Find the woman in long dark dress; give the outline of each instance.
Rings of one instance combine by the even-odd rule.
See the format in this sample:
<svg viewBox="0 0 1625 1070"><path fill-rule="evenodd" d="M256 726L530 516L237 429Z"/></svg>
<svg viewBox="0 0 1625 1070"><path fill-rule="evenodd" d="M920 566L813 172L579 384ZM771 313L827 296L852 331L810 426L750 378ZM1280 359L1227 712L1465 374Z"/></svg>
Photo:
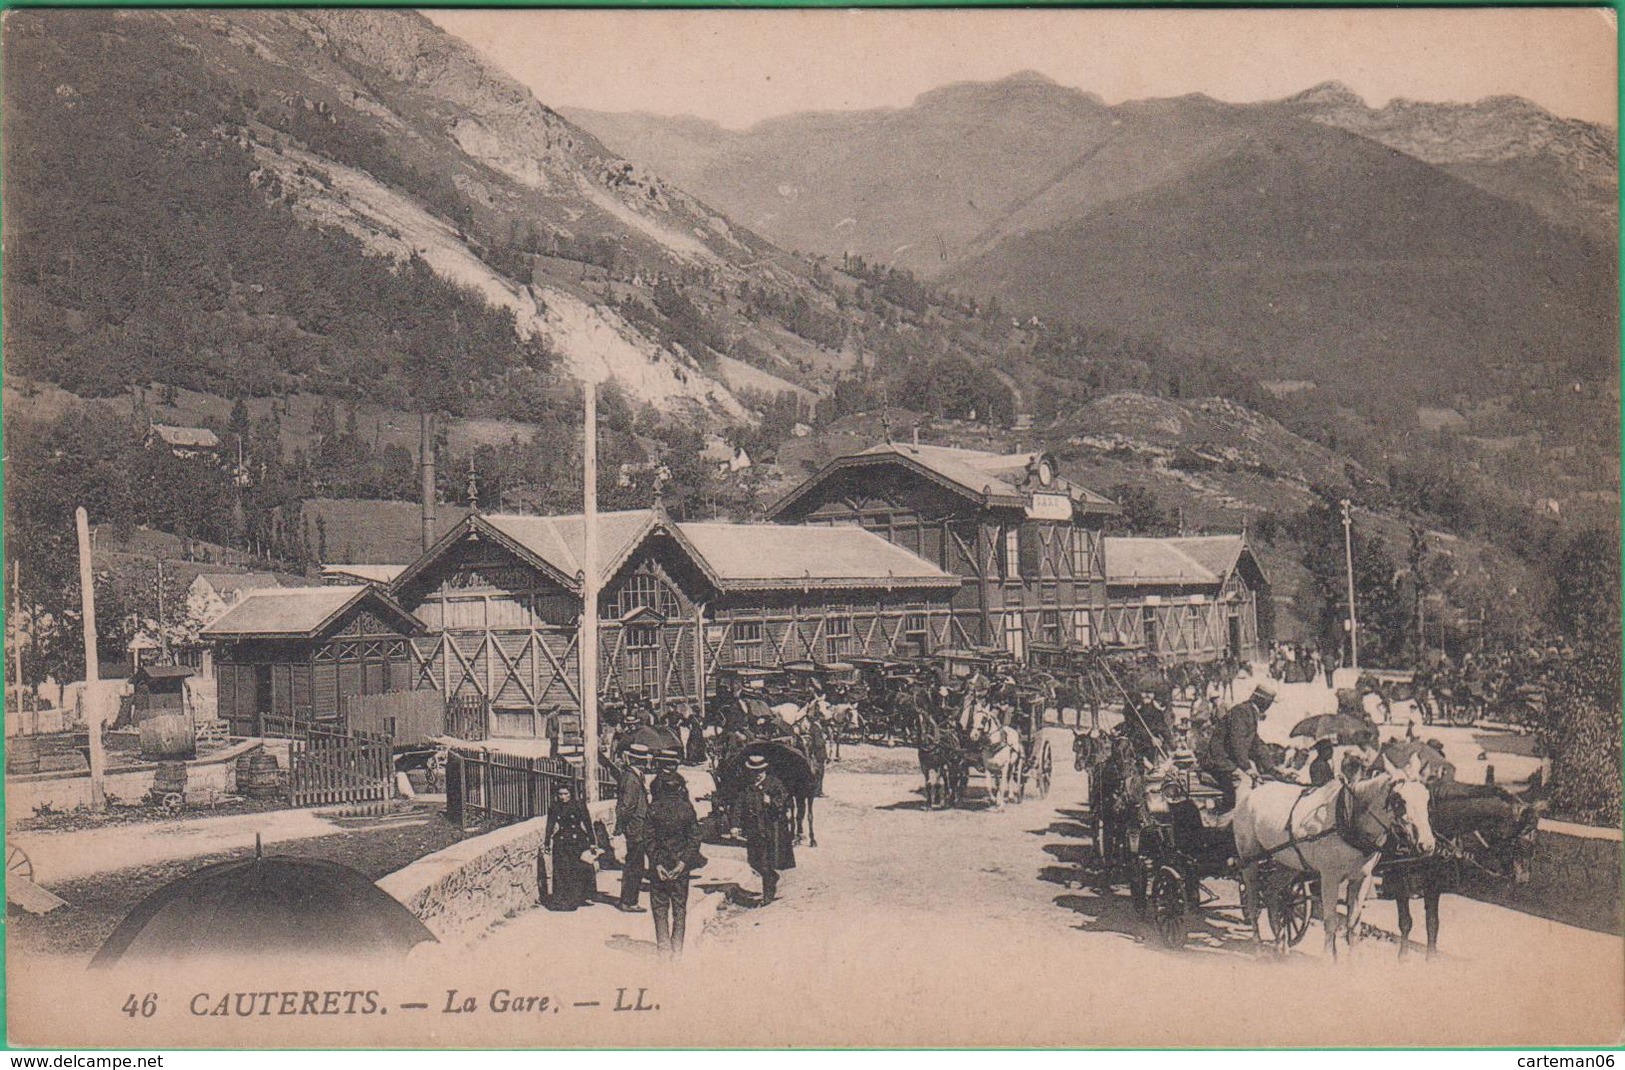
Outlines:
<svg viewBox="0 0 1625 1070"><path fill-rule="evenodd" d="M554 801L549 810L543 846L551 857L552 887L547 903L552 910L573 911L592 901L596 890L595 870L591 863L583 861L582 854L594 846L591 819L586 805L569 785L560 785L555 791Z"/></svg>

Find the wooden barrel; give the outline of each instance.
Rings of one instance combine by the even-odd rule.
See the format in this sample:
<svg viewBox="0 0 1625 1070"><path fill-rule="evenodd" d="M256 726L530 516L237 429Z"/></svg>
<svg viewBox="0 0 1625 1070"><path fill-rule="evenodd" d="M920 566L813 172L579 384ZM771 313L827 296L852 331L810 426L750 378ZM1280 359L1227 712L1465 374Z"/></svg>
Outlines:
<svg viewBox="0 0 1625 1070"><path fill-rule="evenodd" d="M6 767L8 772L16 774L36 773L40 771L40 756L39 743L37 737L20 735L9 738L5 743L6 753Z"/></svg>
<svg viewBox="0 0 1625 1070"><path fill-rule="evenodd" d="M189 759L195 756L196 750L195 726L192 716L184 713L166 713L152 716L140 722L139 727L140 752L142 757L149 760L178 759Z"/></svg>
<svg viewBox="0 0 1625 1070"><path fill-rule="evenodd" d="M160 796L175 793L185 794L189 772L184 761L165 761L159 763L155 772L153 787L153 793Z"/></svg>
<svg viewBox="0 0 1625 1070"><path fill-rule="evenodd" d="M239 759L237 763L236 781L238 793L253 798L275 797L283 791L282 777L276 756L261 752L257 752Z"/></svg>

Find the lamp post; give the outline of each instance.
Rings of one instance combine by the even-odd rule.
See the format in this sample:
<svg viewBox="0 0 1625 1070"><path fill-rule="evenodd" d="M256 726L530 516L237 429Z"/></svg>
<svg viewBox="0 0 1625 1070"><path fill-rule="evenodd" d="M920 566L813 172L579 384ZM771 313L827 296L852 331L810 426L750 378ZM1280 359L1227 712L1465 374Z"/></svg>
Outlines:
<svg viewBox="0 0 1625 1070"><path fill-rule="evenodd" d="M1345 536L1345 551L1348 605L1347 629L1349 633L1350 653L1350 667L1355 669L1359 668L1358 657L1357 619L1356 612L1354 574L1352 555L1352 521L1350 500L1346 498L1341 500L1341 513Z"/></svg>

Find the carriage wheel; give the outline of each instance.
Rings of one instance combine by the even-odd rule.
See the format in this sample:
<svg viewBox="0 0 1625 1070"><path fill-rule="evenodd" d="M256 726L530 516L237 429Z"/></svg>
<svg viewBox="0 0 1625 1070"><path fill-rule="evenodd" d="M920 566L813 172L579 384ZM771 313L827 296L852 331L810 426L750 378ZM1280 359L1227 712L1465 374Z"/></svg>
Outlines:
<svg viewBox="0 0 1625 1070"><path fill-rule="evenodd" d="M29 881L33 880L34 872L31 860L24 850L14 844L7 843L6 872L8 878L13 877Z"/></svg>
<svg viewBox="0 0 1625 1070"><path fill-rule="evenodd" d="M1270 902L1266 904L1265 913L1276 947L1282 950L1297 946L1305 937L1312 921L1314 900L1312 881L1308 876L1298 876Z"/></svg>
<svg viewBox="0 0 1625 1070"><path fill-rule="evenodd" d="M1036 786L1040 799L1047 797L1052 783L1053 767L1053 754L1050 742L1046 740L1042 742L1037 765Z"/></svg>
<svg viewBox="0 0 1625 1070"><path fill-rule="evenodd" d="M1111 847L1108 841L1108 831L1105 815L1102 807L1093 815L1093 829L1094 851L1097 861L1103 865L1110 865L1113 860Z"/></svg>
<svg viewBox="0 0 1625 1070"><path fill-rule="evenodd" d="M1183 949L1188 939L1189 931L1187 913L1188 908L1186 882L1183 876L1173 867L1163 865L1152 877L1149 890L1149 904L1153 929L1160 943L1172 950Z"/></svg>

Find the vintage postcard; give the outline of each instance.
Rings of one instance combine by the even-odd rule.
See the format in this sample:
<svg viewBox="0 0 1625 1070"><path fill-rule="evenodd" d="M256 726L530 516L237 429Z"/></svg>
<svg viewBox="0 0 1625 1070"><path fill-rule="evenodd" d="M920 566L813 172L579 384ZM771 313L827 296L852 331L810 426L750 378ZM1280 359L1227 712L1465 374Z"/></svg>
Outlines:
<svg viewBox="0 0 1625 1070"><path fill-rule="evenodd" d="M5 1007L11 1043L61 1048L1617 1045L1625 1023L1622 921L1617 27L1610 9L1428 10L10 10L4 20Z"/></svg>

